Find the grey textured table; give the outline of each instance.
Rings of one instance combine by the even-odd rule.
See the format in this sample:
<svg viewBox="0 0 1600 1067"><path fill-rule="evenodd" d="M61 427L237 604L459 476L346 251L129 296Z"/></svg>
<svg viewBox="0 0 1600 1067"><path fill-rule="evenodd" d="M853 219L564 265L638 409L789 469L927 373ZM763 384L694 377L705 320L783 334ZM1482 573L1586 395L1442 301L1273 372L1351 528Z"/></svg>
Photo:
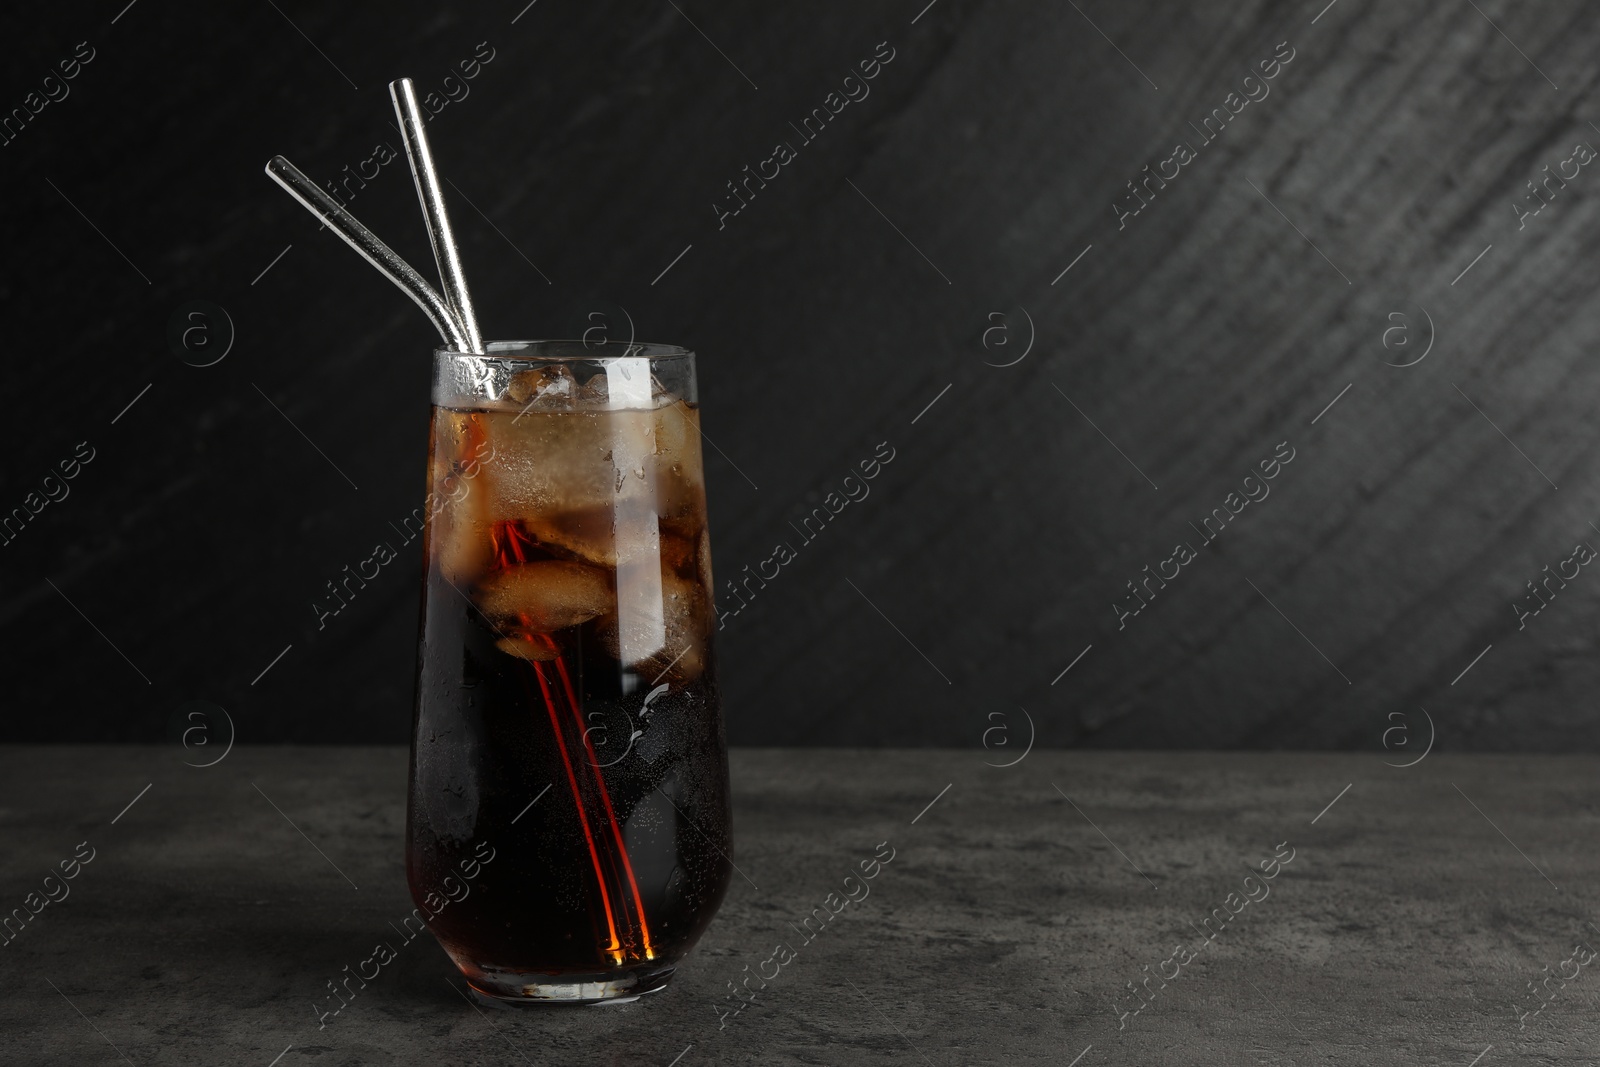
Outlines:
<svg viewBox="0 0 1600 1067"><path fill-rule="evenodd" d="M1599 945L1594 896L1597 757L1432 755L1404 770L1371 755L1033 752L1010 769L985 751L738 750L733 757L738 875L714 926L662 995L603 1009L482 1010L465 1000L460 977L431 939L417 939L324 1028L314 1004L411 910L401 870L406 755L401 748L237 748L210 769L185 768L180 748L0 748L3 909L20 908L60 861L90 853L62 901L45 905L0 951L4 1064L661 1064L1233 1064L1594 1062L1600 975L1573 961L1575 944ZM796 937L792 928L885 840L895 852L862 901L847 906L742 1012L718 1026L729 984ZM1128 985L1175 970L1137 1001ZM1528 984L1550 978L1540 999Z"/></svg>

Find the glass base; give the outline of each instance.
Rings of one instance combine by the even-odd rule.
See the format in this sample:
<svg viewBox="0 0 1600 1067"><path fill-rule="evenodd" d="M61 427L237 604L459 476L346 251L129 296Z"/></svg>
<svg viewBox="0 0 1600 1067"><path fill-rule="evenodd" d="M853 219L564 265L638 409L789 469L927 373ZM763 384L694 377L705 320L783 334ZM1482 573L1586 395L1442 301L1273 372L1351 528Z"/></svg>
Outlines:
<svg viewBox="0 0 1600 1067"><path fill-rule="evenodd" d="M675 971L675 966L662 966L657 961L630 972L591 974L552 974L474 967L467 975L469 987L479 999L497 1004L599 1005L627 1003L665 988Z"/></svg>

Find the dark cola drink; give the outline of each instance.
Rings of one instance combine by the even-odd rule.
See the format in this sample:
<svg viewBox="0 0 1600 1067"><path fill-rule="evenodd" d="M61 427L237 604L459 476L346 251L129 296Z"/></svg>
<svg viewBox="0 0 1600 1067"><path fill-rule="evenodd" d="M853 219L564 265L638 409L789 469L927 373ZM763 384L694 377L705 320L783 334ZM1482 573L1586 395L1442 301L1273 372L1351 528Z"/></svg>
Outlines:
<svg viewBox="0 0 1600 1067"><path fill-rule="evenodd" d="M431 930L479 993L510 1000L588 1003L629 998L660 989L706 928L729 883L732 851L725 741L712 652L712 580L692 353L660 346L539 342L490 345L488 357L438 352L431 440L425 579L409 794L407 866L413 899Z"/></svg>

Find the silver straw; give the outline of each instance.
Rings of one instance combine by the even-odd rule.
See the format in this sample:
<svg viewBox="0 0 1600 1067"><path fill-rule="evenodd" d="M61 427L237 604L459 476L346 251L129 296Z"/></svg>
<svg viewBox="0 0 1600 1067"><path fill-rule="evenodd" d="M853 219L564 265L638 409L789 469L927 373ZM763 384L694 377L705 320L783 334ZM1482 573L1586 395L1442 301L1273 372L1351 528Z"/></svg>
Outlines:
<svg viewBox="0 0 1600 1067"><path fill-rule="evenodd" d="M448 346L459 351L481 352L481 347L469 340L468 335L451 308L434 288L410 265L283 156L273 156L266 167L267 174L308 210L315 215L380 272L415 301L429 317Z"/></svg>
<svg viewBox="0 0 1600 1067"><path fill-rule="evenodd" d="M444 297L453 309L464 330L472 352L480 354L484 351L469 292L425 130L422 112L411 79L403 78L390 83L389 88L401 129L441 280Z"/></svg>

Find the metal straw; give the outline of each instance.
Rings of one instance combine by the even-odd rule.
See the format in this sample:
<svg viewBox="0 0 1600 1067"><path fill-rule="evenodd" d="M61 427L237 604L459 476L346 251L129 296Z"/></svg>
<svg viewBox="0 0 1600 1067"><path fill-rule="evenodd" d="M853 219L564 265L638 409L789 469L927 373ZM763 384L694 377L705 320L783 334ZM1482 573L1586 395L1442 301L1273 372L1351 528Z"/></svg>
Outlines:
<svg viewBox="0 0 1600 1067"><path fill-rule="evenodd" d="M401 129L441 280L444 296L454 311L464 330L472 352L483 354L481 337L424 126L423 115L410 78L403 78L390 83L389 88Z"/></svg>
<svg viewBox="0 0 1600 1067"><path fill-rule="evenodd" d="M448 346L459 351L483 352L481 346L469 336L452 309L432 286L410 265L283 156L273 156L266 167L267 174L308 210L315 215L380 272L415 301L429 317Z"/></svg>

